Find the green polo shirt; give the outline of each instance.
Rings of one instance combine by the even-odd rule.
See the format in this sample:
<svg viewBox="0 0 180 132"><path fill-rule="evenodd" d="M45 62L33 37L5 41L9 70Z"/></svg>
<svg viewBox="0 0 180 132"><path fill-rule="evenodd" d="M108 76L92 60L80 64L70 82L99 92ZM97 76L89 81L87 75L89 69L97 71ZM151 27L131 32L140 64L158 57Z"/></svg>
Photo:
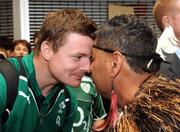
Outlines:
<svg viewBox="0 0 180 132"><path fill-rule="evenodd" d="M105 118L107 114L106 113L104 108L102 99L100 95L98 94L97 93L94 85L90 77L84 76L82 79L80 87L76 88L71 88L73 87L67 86L67 87L72 89L76 95L77 99L77 103L78 107L77 108L77 112L75 120L73 124L73 127L72 132L91 132L92 130L93 121L96 120L100 120Z"/></svg>
<svg viewBox="0 0 180 132"><path fill-rule="evenodd" d="M43 97L38 84L35 77L35 70L33 62L33 58L34 54L32 52L30 55L24 56L22 60L26 74L27 78L23 76L19 76L18 93L12 110L7 121L1 126L0 130L4 132L36 132L34 131L41 132L62 132L60 131L70 132L72 127L76 112L76 98L71 90L72 89L67 89L66 93L70 99L70 103L66 103L66 99L64 87L60 86L60 84L55 85L51 92L45 97ZM0 117L2 117L3 112L5 108L7 99L6 90L7 92L6 83L2 75L0 73ZM14 57L9 60L15 65L18 70L19 66L18 62ZM54 101L53 98L56 94L57 96ZM68 104L71 107L67 107Z"/></svg>

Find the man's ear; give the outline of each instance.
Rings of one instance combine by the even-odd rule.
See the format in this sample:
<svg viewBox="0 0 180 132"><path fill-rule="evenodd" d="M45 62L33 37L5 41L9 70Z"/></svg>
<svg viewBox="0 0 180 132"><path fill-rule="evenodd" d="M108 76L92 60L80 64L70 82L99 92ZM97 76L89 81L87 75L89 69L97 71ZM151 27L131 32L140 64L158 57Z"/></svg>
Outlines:
<svg viewBox="0 0 180 132"><path fill-rule="evenodd" d="M168 16L163 16L162 19L162 23L164 28L168 26L169 24L169 20Z"/></svg>
<svg viewBox="0 0 180 132"><path fill-rule="evenodd" d="M122 54L120 52L116 51L112 54L112 77L114 78L118 75L121 70L121 69L123 62Z"/></svg>
<svg viewBox="0 0 180 132"><path fill-rule="evenodd" d="M46 61L50 60L52 53L52 49L48 41L43 41L41 45L41 52L42 56Z"/></svg>

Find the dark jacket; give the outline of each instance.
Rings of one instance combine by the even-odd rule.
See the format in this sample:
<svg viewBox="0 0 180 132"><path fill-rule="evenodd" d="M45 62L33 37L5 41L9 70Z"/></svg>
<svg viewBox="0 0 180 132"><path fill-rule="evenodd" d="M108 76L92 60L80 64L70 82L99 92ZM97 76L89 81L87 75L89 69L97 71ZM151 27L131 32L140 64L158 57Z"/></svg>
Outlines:
<svg viewBox="0 0 180 132"><path fill-rule="evenodd" d="M166 57L166 61L170 63L162 62L160 69L160 70L159 72L169 76L170 77L176 77L180 78L180 60L176 54L175 53L171 54L169 54L163 51L163 55Z"/></svg>

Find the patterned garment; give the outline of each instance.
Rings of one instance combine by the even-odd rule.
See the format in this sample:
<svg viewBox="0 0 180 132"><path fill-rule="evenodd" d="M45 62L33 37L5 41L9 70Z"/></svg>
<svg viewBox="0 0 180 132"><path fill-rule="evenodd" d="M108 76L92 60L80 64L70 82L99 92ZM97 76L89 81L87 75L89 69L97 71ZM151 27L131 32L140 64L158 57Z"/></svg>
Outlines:
<svg viewBox="0 0 180 132"><path fill-rule="evenodd" d="M161 75L155 74L157 75L153 75L149 78L141 85L140 90L136 93L135 98L132 102L127 103L127 104L123 111L120 110L118 120L116 124L115 128L110 128L104 131L125 132L179 132L180 130L180 79L177 79L171 80Z"/></svg>

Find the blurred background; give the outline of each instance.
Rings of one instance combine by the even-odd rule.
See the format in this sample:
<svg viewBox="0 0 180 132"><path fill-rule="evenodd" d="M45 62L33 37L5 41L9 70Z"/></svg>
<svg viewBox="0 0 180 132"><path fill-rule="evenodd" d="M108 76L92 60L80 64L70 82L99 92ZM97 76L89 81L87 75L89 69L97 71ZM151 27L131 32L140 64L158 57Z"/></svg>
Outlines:
<svg viewBox="0 0 180 132"><path fill-rule="evenodd" d="M152 15L152 9L154 4L156 0L0 0L0 36L5 36L12 40L15 39L25 39L30 42L32 47L34 46L33 39L34 35L38 30L39 32L40 27L45 16L48 12L53 11L60 9L75 8L79 9L83 11L98 24L103 22L109 18L113 17L114 15L121 14L134 14L142 17L148 20L150 26L154 29L158 36L162 33L160 31L157 27Z"/></svg>

